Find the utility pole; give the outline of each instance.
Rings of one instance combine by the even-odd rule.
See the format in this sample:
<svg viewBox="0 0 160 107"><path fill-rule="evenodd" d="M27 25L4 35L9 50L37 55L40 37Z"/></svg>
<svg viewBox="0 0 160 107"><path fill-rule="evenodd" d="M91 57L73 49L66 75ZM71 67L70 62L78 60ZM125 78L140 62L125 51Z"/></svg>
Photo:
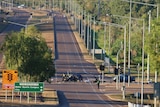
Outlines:
<svg viewBox="0 0 160 107"><path fill-rule="evenodd" d="M100 15L100 0L98 0L98 16L97 14L98 18L96 19L99 19Z"/></svg>
<svg viewBox="0 0 160 107"><path fill-rule="evenodd" d="M105 54L106 42L106 23L105 21L104 28L104 45L103 54L103 58L105 64Z"/></svg>
<svg viewBox="0 0 160 107"><path fill-rule="evenodd" d="M151 80L150 79L150 74L149 76L150 70L150 57L148 52L147 61L147 81ZM151 9L148 13L149 17L148 28L148 32L150 35L150 26L151 22L150 24L151 20Z"/></svg>
<svg viewBox="0 0 160 107"><path fill-rule="evenodd" d="M145 27L145 23L143 19L143 34L142 38L143 36L142 41L143 39L142 43L143 41L142 46L142 73L141 86L141 106L143 106L143 100L144 86L144 82L143 84L144 80L143 82L144 78L144 37Z"/></svg>
<svg viewBox="0 0 160 107"><path fill-rule="evenodd" d="M93 61L95 58L95 38L96 34L95 36L96 32L96 28L95 17L94 18L94 23L93 21L94 25L93 32L94 32L93 37Z"/></svg>
<svg viewBox="0 0 160 107"><path fill-rule="evenodd" d="M87 50L89 50L89 33L90 29L89 22L89 14L86 16L88 16L87 19Z"/></svg>
<svg viewBox="0 0 160 107"><path fill-rule="evenodd" d="M130 60L131 56L130 58L131 50L130 52L131 48L130 50L131 45L130 47L131 42L130 44L131 34L131 15L132 9L131 11L132 7L132 0L130 0L130 11L129 24L129 31L128 44L129 44L128 49L128 87L130 84Z"/></svg>

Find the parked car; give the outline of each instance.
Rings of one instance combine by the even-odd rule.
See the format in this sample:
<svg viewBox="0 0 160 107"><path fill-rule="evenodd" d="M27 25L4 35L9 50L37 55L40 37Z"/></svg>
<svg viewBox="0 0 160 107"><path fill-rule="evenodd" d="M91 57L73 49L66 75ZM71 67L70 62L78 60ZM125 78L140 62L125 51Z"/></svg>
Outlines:
<svg viewBox="0 0 160 107"><path fill-rule="evenodd" d="M119 74L121 75L118 76L118 80L120 80L120 82L123 82L123 78L125 77L125 82L128 82L128 75ZM130 82L131 82L135 81L135 77L134 76L130 76ZM113 81L117 82L116 81L116 77L117 79L116 75L113 79Z"/></svg>

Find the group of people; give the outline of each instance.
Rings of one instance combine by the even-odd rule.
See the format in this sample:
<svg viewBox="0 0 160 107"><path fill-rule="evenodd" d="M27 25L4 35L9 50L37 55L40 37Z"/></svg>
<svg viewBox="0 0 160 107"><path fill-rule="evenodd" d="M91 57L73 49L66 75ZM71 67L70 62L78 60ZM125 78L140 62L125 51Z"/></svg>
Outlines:
<svg viewBox="0 0 160 107"><path fill-rule="evenodd" d="M62 74L62 81L75 81L73 82L79 81L83 81L83 77L79 74Z"/></svg>
<svg viewBox="0 0 160 107"><path fill-rule="evenodd" d="M62 81L75 81L73 82L79 81L83 81L83 77L79 74L73 75L75 74L67 74L69 73L65 74L63 72L62 77ZM100 78L99 78L95 76L95 81L93 82L97 84L97 88L99 89L100 87Z"/></svg>

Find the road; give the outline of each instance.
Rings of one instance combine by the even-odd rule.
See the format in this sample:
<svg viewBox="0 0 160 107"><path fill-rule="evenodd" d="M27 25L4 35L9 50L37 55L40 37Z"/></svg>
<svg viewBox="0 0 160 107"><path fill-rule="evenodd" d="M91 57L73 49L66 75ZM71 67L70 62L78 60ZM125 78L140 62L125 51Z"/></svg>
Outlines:
<svg viewBox="0 0 160 107"><path fill-rule="evenodd" d="M111 101L108 97L104 95L105 93L100 91L95 83L93 83L94 77L95 76L99 75L95 66L95 65L84 60L81 51L69 24L66 17L62 17L64 16L58 12L54 18L54 23L55 43L56 41L55 48L55 57L56 77L56 81L51 84L45 84L46 87L51 88L58 90L63 91L65 95L70 107L125 107L126 103L114 101ZM86 82L62 82L62 74L64 73L77 74L81 74ZM66 107L65 105L62 106Z"/></svg>

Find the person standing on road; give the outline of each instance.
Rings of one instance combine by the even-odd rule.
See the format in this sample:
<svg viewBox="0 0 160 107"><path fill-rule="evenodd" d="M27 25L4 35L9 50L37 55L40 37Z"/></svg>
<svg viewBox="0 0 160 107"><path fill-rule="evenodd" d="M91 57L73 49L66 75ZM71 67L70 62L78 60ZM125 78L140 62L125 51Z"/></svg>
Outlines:
<svg viewBox="0 0 160 107"><path fill-rule="evenodd" d="M100 86L100 79L98 79L97 82L98 90Z"/></svg>

